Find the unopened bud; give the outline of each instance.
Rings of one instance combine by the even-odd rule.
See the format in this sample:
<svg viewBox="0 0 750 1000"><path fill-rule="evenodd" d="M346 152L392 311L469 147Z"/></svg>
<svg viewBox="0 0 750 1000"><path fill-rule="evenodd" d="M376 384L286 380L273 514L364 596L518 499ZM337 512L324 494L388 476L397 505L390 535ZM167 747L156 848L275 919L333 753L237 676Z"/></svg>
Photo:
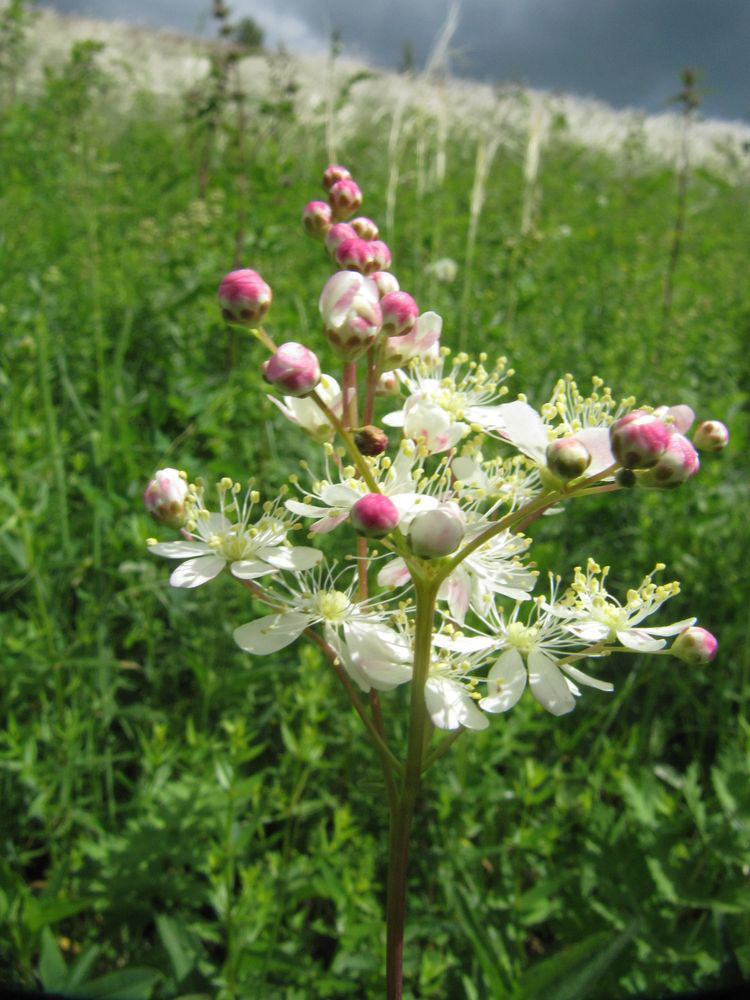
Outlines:
<svg viewBox="0 0 750 1000"><path fill-rule="evenodd" d="M357 184L352 179L343 179L335 182L329 189L329 201L336 221L345 221L357 212L362 202L362 194Z"/></svg>
<svg viewBox="0 0 750 1000"><path fill-rule="evenodd" d="M399 513L394 503L386 496L382 494L367 494L354 503L350 513L351 522L357 532L367 537L376 538L384 537L398 525L399 519Z"/></svg>
<svg viewBox="0 0 750 1000"><path fill-rule="evenodd" d="M390 250L386 243L380 240L372 240L369 244L376 266L373 271L379 272L383 271L387 272L391 266L392 260Z"/></svg>
<svg viewBox="0 0 750 1000"><path fill-rule="evenodd" d="M188 490L187 483L178 470L171 468L166 468L157 471L147 485L143 499L145 508L157 522L169 525L173 527L180 527L184 521L184 503Z"/></svg>
<svg viewBox="0 0 750 1000"><path fill-rule="evenodd" d="M325 285L320 299L319 306L327 337L334 348L348 361L354 360L371 346L380 332L382 319L376 286L367 278L353 271L340 271L333 275Z"/></svg>
<svg viewBox="0 0 750 1000"><path fill-rule="evenodd" d="M382 298L386 295L399 290L400 288L399 283L396 277L385 269L374 273L370 276L377 286L380 297Z"/></svg>
<svg viewBox="0 0 750 1000"><path fill-rule="evenodd" d="M389 371L384 373L379 377L376 388L376 395L382 397L397 396L400 392L400 383L395 371Z"/></svg>
<svg viewBox="0 0 750 1000"><path fill-rule="evenodd" d="M323 185L327 192L337 181L351 179L351 172L346 168L339 165L330 165L325 171L323 175Z"/></svg>
<svg viewBox="0 0 750 1000"><path fill-rule="evenodd" d="M695 666L705 664L713 660L718 650L718 640L707 630L698 626L691 626L680 633L675 640L669 650L671 654L690 665Z"/></svg>
<svg viewBox="0 0 750 1000"><path fill-rule="evenodd" d="M263 376L266 381L286 394L295 397L301 397L309 395L319 383L321 375L320 366L316 355L302 344L289 342L280 346L273 356L262 365Z"/></svg>
<svg viewBox="0 0 750 1000"><path fill-rule="evenodd" d="M567 437L551 441L546 450L546 457L549 470L558 478L566 482L578 478L583 475L591 462L591 455L586 447L574 437Z"/></svg>
<svg viewBox="0 0 750 1000"><path fill-rule="evenodd" d="M383 430L373 425L366 425L359 429L354 434L354 440L357 447L361 454L373 457L382 454L387 449L389 441L387 436Z"/></svg>
<svg viewBox="0 0 750 1000"><path fill-rule="evenodd" d="M621 465L630 469L645 469L655 465L668 446L671 433L659 418L641 411L633 411L612 424L610 428L610 441L612 453Z"/></svg>
<svg viewBox="0 0 750 1000"><path fill-rule="evenodd" d="M451 554L458 548L465 534L465 521L462 514L456 507L445 505L416 515L410 523L408 533L409 543L414 554L423 558L437 558Z"/></svg>
<svg viewBox="0 0 750 1000"><path fill-rule="evenodd" d="M656 464L638 476L638 484L646 488L663 489L674 489L681 485L698 472L700 467L700 461L697 453L688 439L681 434L674 432L670 436L667 448L659 458Z"/></svg>
<svg viewBox="0 0 750 1000"><path fill-rule="evenodd" d="M368 241L377 240L379 235L379 231L377 226L374 221L364 216L360 216L351 220L350 224L360 238Z"/></svg>
<svg viewBox="0 0 750 1000"><path fill-rule="evenodd" d="M335 252L335 258L340 267L349 270L353 270L366 275L378 269L372 248L373 244L358 237L347 239L340 243Z"/></svg>
<svg viewBox="0 0 750 1000"><path fill-rule="evenodd" d="M622 468L617 470L615 476L615 480L618 486L628 489L633 488L637 482L637 478L634 472L629 469Z"/></svg>
<svg viewBox="0 0 750 1000"><path fill-rule="evenodd" d="M729 432L725 425L719 421L713 420L701 422L693 434L693 443L698 450L703 451L719 451L726 447L729 441Z"/></svg>
<svg viewBox="0 0 750 1000"><path fill-rule="evenodd" d="M303 225L307 234L314 238L322 240L332 225L332 212L330 207L327 203L320 201L311 201L305 207L303 211Z"/></svg>
<svg viewBox="0 0 750 1000"><path fill-rule="evenodd" d="M409 332L415 327L419 313L418 306L412 296L405 292L396 291L382 297L380 303L383 319L383 329L390 335L400 336Z"/></svg>
<svg viewBox="0 0 750 1000"><path fill-rule="evenodd" d="M251 327L257 326L268 312L272 299L271 289L256 271L249 269L241 269L227 273L218 290L218 300L225 320Z"/></svg>
<svg viewBox="0 0 750 1000"><path fill-rule="evenodd" d="M329 228L324 237L324 242L327 250L334 259L338 248L344 241L358 239L357 234L353 227L346 223L336 223Z"/></svg>

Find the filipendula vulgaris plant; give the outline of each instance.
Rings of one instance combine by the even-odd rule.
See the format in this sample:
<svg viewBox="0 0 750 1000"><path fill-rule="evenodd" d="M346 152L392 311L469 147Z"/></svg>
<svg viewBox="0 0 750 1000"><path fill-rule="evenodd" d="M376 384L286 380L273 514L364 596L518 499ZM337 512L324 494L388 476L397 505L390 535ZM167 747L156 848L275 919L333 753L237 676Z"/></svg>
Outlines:
<svg viewBox="0 0 750 1000"><path fill-rule="evenodd" d="M719 451L729 438L718 420L700 423L692 442L686 436L695 416L686 405L635 408L634 399L616 401L598 378L586 397L569 374L559 380L548 403L537 412L522 396L506 402L507 361L457 354L440 345L442 320L435 312L422 312L391 271L391 254L371 219L356 216L363 196L346 168L331 165L323 176L328 199L310 202L303 211L304 230L322 243L335 269L320 294L319 312L342 382L322 371L317 355L297 341L278 344L262 325L273 297L263 277L248 269L233 271L221 282L218 299L226 321L247 327L269 354L261 366L280 413L320 446L320 465L270 499L225 477L217 486L217 504L176 469L158 470L146 489L145 504L156 520L182 531L180 541L148 542L151 553L180 561L169 578L173 587L196 588L228 570L269 612L234 629L235 642L250 656L270 655L304 637L322 649L362 723L380 761L390 813L386 978L388 1000L401 998L408 847L420 779L463 732L483 730L528 692L548 712L557 717L573 711L584 687L610 693L614 684L582 670L582 660L602 660L614 652L671 656L698 667L716 656L717 642L693 617L667 624L657 612L679 589L677 582L659 582L660 564L621 597L608 592L608 570L589 558L565 588L556 574L539 593L525 529L537 518L580 497L636 487L658 490L675 489L694 477L700 466L697 450ZM387 736L381 694L411 684L407 746L395 748ZM350 535L354 559L338 563L325 555L325 538L334 531ZM292 530L306 522L313 545L292 544Z"/></svg>

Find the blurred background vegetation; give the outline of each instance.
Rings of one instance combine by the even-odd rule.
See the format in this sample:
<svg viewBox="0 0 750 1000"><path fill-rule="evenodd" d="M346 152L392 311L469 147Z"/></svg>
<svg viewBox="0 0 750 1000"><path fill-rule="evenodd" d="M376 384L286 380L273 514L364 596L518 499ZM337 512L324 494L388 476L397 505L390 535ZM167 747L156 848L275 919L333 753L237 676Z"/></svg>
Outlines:
<svg viewBox="0 0 750 1000"><path fill-rule="evenodd" d="M337 113L358 81L351 78L327 111L328 123L312 125L296 114L294 63L277 61L274 100L251 100L235 82L242 44L217 49L210 72L177 107L136 92L127 111L114 112L116 84L101 67L101 44L81 42L32 89L19 86L27 53L23 3L10 3L2 19L0 146L0 518L2 622L0 761L0 979L81 996L147 998L372 997L381 991L386 818L377 763L317 650L299 646L256 660L236 648L230 630L250 617L247 594L225 577L196 593L169 590L166 564L146 556L144 542L155 530L141 509L141 492L153 469L171 464L207 478L256 476L270 495L310 450L266 400L257 343L221 323L214 295L221 276L238 263L259 270L275 290L268 328L277 339L301 339L334 364L317 323L317 297L330 268L319 246L301 237L300 211L319 191ZM552 123L534 162L535 127L494 137L444 133L420 107L404 107L399 136L364 119L335 152L364 188L366 213L384 226L401 286L444 317L444 344L508 355L517 374L510 388L541 404L559 375L570 370L584 389L596 373L618 394L656 405L685 402L731 428L729 452L706 459L698 481L675 493L589 498L534 527L538 561L564 574L593 554L624 591L661 559L684 591L669 607L670 621L695 613L720 639L719 658L702 670L657 657L608 660L615 695L587 692L572 715L555 720L528 697L483 733L465 736L426 779L414 838L407 951L408 996L437 998L651 996L750 976L750 786L748 558L748 387L750 383L750 180L747 160L697 167L688 159L692 108L685 99L686 156L676 166L649 157L637 126L622 147L596 153L575 142L561 118ZM404 720L404 691L385 698L395 736ZM428 265L448 256L459 264L456 280L442 283Z"/></svg>

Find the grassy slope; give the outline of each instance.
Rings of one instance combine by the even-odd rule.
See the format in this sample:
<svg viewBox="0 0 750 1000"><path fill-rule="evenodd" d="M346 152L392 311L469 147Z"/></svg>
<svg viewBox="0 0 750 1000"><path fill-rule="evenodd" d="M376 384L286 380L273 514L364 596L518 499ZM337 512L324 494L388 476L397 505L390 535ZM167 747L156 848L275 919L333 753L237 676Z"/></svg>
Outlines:
<svg viewBox="0 0 750 1000"><path fill-rule="evenodd" d="M207 477L256 475L271 490L309 449L276 418L264 397L255 345L228 333L215 313L214 286L232 262L239 171L247 179L245 261L273 284L272 332L305 339L331 361L316 325L316 299L328 268L318 248L299 236L298 219L325 162L323 135L277 107L252 106L244 154L231 142L214 162L206 198L196 199L196 135L145 97L128 117L109 116L106 81L81 59L49 80L39 98L5 104L0 141L3 249L0 409L7 442L1 454L3 620L0 867L0 973L52 988L77 985L59 964L92 963L78 978L128 965L158 969L154 996L377 996L380 968L384 816L374 764L351 715L314 651L295 649L254 662L235 648L230 629L250 616L242 595L225 579L194 594L168 591L165 565L144 556L143 540L154 531L138 505L151 469L173 463ZM445 316L444 342L508 354L518 374L510 387L540 403L562 371L601 375L616 393L657 403L685 401L729 423L735 444L729 454L707 462L695 486L669 495L620 495L539 525L539 560L564 572L593 553L625 587L661 559L684 584L674 617L695 612L722 640L721 658L702 672L657 658L609 664L617 694L589 693L572 716L552 720L528 698L486 733L463 740L426 783L414 853L409 974L417 996L498 996L529 965L577 943L586 957L628 931L593 995L610 996L688 987L749 967L746 875L750 805L744 783L748 759L747 491L748 185L702 168L692 176L684 253L678 265L673 316L663 322L661 292L674 209L675 177L632 143L612 158L554 134L543 151L536 233L519 238L522 144L510 136L491 166L468 293L466 268L451 287L424 278L424 263L445 255L464 260L476 146L449 139L445 181L434 182L435 128L420 114L398 148L397 229L389 238L401 284ZM387 124L373 135L365 125L338 152L365 187L369 215L385 218ZM387 698L398 732L401 692Z"/></svg>

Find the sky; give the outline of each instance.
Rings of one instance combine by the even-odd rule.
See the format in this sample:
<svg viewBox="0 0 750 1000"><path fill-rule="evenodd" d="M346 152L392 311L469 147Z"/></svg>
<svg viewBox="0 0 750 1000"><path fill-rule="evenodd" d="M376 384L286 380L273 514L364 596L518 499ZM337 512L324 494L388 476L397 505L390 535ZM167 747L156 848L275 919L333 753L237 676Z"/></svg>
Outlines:
<svg viewBox="0 0 750 1000"><path fill-rule="evenodd" d="M669 98L679 90L679 71L689 65L698 69L704 116L750 121L750 0L461 0L457 26L450 43L451 72L486 82L515 83L604 100L616 107L636 107L653 113L669 108ZM327 50L332 29L340 32L344 53L390 69L402 65L405 43L412 47L416 68L423 67L455 0L226 0L235 19L250 15L263 28L268 46L282 45L292 52ZM68 12L205 35L214 32L210 0L41 0L41 5Z"/></svg>

